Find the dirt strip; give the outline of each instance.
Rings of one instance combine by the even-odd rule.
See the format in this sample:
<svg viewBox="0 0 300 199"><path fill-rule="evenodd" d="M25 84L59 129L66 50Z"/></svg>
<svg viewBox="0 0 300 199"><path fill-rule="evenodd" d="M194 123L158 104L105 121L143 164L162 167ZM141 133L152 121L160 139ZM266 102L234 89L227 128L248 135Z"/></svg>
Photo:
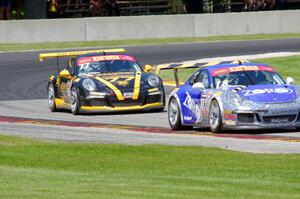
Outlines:
<svg viewBox="0 0 300 199"><path fill-rule="evenodd" d="M2 122L26 124L41 125L62 126L73 127L102 128L117 129L130 131L137 132L141 132L155 134L155 133L172 134L188 134L196 136L208 136L220 138L232 138L241 139L264 140L280 141L291 142L300 142L300 137L288 137L280 135L276 135L276 133L273 135L256 134L252 134L246 133L247 134L234 133L230 133L214 134L208 131L203 131L203 129L196 129L189 131L173 131L169 128L153 127L149 127L130 125L117 125L107 124L91 123L81 122L59 121L54 120L34 119L28 118L14 117L0 116L0 123Z"/></svg>

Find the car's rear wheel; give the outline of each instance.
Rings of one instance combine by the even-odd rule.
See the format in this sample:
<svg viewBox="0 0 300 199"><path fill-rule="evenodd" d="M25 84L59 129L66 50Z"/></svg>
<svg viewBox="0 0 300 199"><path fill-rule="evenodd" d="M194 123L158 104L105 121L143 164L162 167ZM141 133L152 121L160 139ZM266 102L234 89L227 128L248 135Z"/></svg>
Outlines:
<svg viewBox="0 0 300 199"><path fill-rule="evenodd" d="M55 94L54 87L52 83L49 83L48 88L48 105L51 112L53 112L57 111L57 109L55 101Z"/></svg>
<svg viewBox="0 0 300 199"><path fill-rule="evenodd" d="M71 92L71 110L74 115L76 115L80 113L80 102L77 91L76 87L72 87Z"/></svg>
<svg viewBox="0 0 300 199"><path fill-rule="evenodd" d="M210 128L212 132L217 133L221 132L222 130L222 118L220 108L218 103L217 100L212 100L211 105L210 103L209 114L209 118Z"/></svg>
<svg viewBox="0 0 300 199"><path fill-rule="evenodd" d="M169 102L168 109L168 119L170 126L172 130L181 130L185 129L185 130L194 128L192 127L194 126L186 126L182 125L181 120L181 114L177 100L173 97L172 97Z"/></svg>

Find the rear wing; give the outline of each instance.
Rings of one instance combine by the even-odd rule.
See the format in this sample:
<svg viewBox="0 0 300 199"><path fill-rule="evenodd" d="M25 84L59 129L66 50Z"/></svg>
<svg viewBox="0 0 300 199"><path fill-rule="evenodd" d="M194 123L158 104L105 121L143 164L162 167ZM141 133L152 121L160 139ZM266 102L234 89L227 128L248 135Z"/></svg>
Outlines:
<svg viewBox="0 0 300 199"><path fill-rule="evenodd" d="M67 52L49 53L43 53L39 55L39 59L41 63L42 62L46 59L49 58L58 58L56 59L63 57L72 57L86 54L101 53L125 53L126 51L126 50L122 48L117 48L119 49L113 49L95 50L77 51Z"/></svg>
<svg viewBox="0 0 300 199"><path fill-rule="evenodd" d="M179 69L186 69L197 68L201 68L218 65L225 64L241 64L249 62L250 61L244 60L237 60L233 61L217 61L198 63L193 62L187 63L179 63L161 64L156 66L156 74L158 74L163 70L173 70L175 79L176 87L179 87L178 70Z"/></svg>

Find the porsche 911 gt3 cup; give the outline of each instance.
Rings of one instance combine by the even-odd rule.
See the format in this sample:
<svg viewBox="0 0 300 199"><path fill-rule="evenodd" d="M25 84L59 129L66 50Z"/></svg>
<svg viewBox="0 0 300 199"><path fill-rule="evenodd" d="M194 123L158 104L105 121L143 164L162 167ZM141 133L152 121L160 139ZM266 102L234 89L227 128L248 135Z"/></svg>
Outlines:
<svg viewBox="0 0 300 199"><path fill-rule="evenodd" d="M211 131L215 132L219 132L225 129L242 129L269 128L300 127L300 86L291 85L294 79L289 78L285 81L273 68L265 64L255 63L250 63L246 61L236 61L232 62L221 62L218 64L204 64L182 65L178 64L162 65L158 66L157 70L163 70L174 69L177 88L171 93L168 104L168 118L171 128L175 130L190 127L210 127ZM182 86L178 86L177 70L186 68L199 68Z"/></svg>
<svg viewBox="0 0 300 199"><path fill-rule="evenodd" d="M134 57L126 54L124 49L112 49L108 50L98 50L52 53L40 54L40 62L47 58L54 58L69 57L69 61L64 69L60 71L58 63L58 70L56 74L50 76L47 89L48 93L48 103L51 111L55 111L58 109L70 109L74 115L83 112L102 112L119 111L142 110L152 110L161 111L164 109L165 101L163 84L160 78L154 74L150 72L152 66L146 65L143 69L139 64Z"/></svg>

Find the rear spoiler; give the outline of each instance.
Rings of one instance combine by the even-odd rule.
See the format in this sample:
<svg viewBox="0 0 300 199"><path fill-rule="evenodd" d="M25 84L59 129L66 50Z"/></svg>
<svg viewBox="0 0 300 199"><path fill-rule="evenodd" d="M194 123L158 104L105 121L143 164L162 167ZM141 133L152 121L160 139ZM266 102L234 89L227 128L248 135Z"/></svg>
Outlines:
<svg viewBox="0 0 300 199"><path fill-rule="evenodd" d="M179 69L186 69L197 68L201 68L218 65L225 64L241 64L250 62L246 60L235 60L233 61L217 61L198 63L193 62L187 63L179 63L161 64L156 66L156 74L158 74L163 70L173 70L175 79L176 87L179 87L178 70Z"/></svg>
<svg viewBox="0 0 300 199"><path fill-rule="evenodd" d="M58 58L56 59L63 57L72 57L86 54L101 53L125 53L126 51L125 49L121 48L117 49L113 49L95 50L77 51L67 52L49 53L43 53L39 55L39 59L41 63L42 62L47 58Z"/></svg>

